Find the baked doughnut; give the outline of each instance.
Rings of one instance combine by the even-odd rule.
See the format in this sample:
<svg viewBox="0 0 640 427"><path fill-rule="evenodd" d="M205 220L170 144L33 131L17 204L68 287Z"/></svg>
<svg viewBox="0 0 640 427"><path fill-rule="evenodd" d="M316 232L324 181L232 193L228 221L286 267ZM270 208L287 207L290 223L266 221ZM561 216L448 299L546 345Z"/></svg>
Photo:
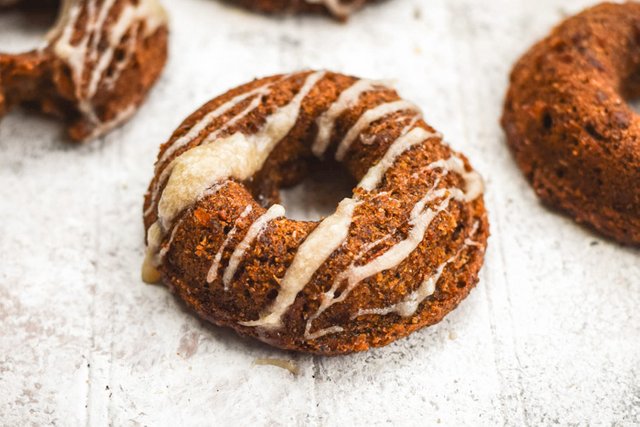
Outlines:
<svg viewBox="0 0 640 427"><path fill-rule="evenodd" d="M442 142L441 136L423 121L418 108L381 83L329 72L308 71L265 78L240 86L211 101L187 118L160 150L153 179L145 198L144 213L148 250L142 277L147 282L165 281L193 309L204 318L282 348L325 354L348 353L386 344L424 326L438 322L464 298L477 281L489 230L482 194L482 180L465 159ZM351 196L341 201L334 213L318 223L287 219L278 199L278 189L300 183L311 164L332 154L359 183Z"/></svg>
<svg viewBox="0 0 640 427"><path fill-rule="evenodd" d="M519 60L511 74L511 84L505 102L502 124L515 159L540 198L546 203L567 213L581 223L588 224L605 235L627 244L640 244L640 117L626 102L640 96L640 4L631 2L622 4L605 3L589 9L563 22Z"/></svg>
<svg viewBox="0 0 640 427"><path fill-rule="evenodd" d="M68 134L74 140L84 140L97 137L125 121L133 114L161 72L167 56L167 28L165 12L156 0L65 0L60 5L59 18L54 28L50 31L42 48L22 54L0 54L0 117L13 105L24 104L63 119L68 123Z"/></svg>
<svg viewBox="0 0 640 427"><path fill-rule="evenodd" d="M376 0L234 0L230 0L235 4L239 4L245 7L259 12L268 13L317 13L330 14L340 20L346 20L350 15L358 10L366 4L374 2Z"/></svg>

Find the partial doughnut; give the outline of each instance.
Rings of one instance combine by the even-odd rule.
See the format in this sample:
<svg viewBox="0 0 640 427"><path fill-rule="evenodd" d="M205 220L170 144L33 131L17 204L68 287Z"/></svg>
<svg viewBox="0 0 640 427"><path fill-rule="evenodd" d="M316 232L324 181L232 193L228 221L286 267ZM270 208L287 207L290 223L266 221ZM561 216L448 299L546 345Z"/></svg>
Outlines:
<svg viewBox="0 0 640 427"><path fill-rule="evenodd" d="M167 54L167 16L157 0L66 0L61 3L58 21L47 36L45 44L41 48L22 54L0 54L0 117L15 105L27 105L40 111L60 118L66 122L70 138L79 141L99 137L128 119L137 109L163 69Z"/></svg>
<svg viewBox="0 0 640 427"><path fill-rule="evenodd" d="M631 2L621 4L605 3L589 9L563 22L519 60L511 74L511 85L506 98L502 120L508 143L519 166L542 201L565 212L579 222L590 226L607 236L625 244L640 245L640 117L627 102L640 96L640 3Z"/></svg>

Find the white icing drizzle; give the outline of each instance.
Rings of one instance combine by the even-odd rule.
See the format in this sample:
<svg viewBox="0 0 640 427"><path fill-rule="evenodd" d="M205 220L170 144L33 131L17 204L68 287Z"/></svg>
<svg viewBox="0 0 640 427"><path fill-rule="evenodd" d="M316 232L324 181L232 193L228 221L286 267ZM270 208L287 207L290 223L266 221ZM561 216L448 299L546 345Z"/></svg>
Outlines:
<svg viewBox="0 0 640 427"><path fill-rule="evenodd" d="M439 183L438 179L432 189L414 207L411 212L409 222L411 226L407 238L397 243L381 255L363 265L356 265L356 259L342 272L338 275L331 288L327 293L323 294L321 303L315 314L309 318L306 326L305 337L309 339L314 339L330 333L325 329L313 333L309 333L312 323L316 319L330 307L337 303L344 301L351 292L360 282L381 272L397 266L413 252L422 241L427 230L433 219L448 207L452 196L448 196L438 204L435 210L426 207L427 203L447 194L446 190L434 190ZM346 280L346 287L337 298L335 295L339 287ZM335 331L343 328L336 327L330 330Z"/></svg>
<svg viewBox="0 0 640 427"><path fill-rule="evenodd" d="M77 0L65 0L61 7L61 13L57 24L47 37L54 41L53 52L70 67L79 110L87 120L97 127L93 134L105 132L101 126L112 127L124 120L127 116L119 115L105 124L98 116L92 101L104 79L103 76L114 59L114 55L128 31L137 23L144 23L147 35L153 34L159 27L166 24L166 13L156 0L140 0L136 3L127 1L118 16L110 16L116 0L91 0L84 2ZM86 16L86 22L82 38L75 43L73 38L77 31L76 26L81 16ZM107 83L113 84L120 76L125 67L119 63ZM86 13L82 15L83 5L86 5ZM87 86L82 85L88 75ZM124 57L125 61L131 58L129 54ZM128 51L131 51L131 46L127 45ZM131 38L138 37L136 32ZM102 34L106 29L106 37Z"/></svg>
<svg viewBox="0 0 640 427"><path fill-rule="evenodd" d="M237 227L238 223L249 215L253 209L251 205L247 205L243 211L235 221L233 226L215 255L213 262L208 272L206 282L211 283L217 278L218 270L223 253L229 244L231 240L235 235L237 231Z"/></svg>
<svg viewBox="0 0 640 427"><path fill-rule="evenodd" d="M297 121L302 101L323 76L324 72L310 73L303 86L287 105L280 108L267 118L262 129L251 135L236 133L228 137L217 140L215 144L210 144L194 147L173 160L172 172L158 203L158 218L165 231L178 213L194 203L207 188L224 179L233 178L243 181L254 175L261 167L273 149L291 130Z"/></svg>
<svg viewBox="0 0 640 427"><path fill-rule="evenodd" d="M355 82L353 85L341 92L336 101L322 114L316 120L318 131L314 142L312 145L312 151L315 156L322 157L330 144L331 138L337 118L356 103L362 94L373 90L377 87L382 85L382 83L364 79Z"/></svg>
<svg viewBox="0 0 640 427"><path fill-rule="evenodd" d="M166 255L169 251L177 233L182 223L186 218L187 217L182 217L174 226L172 230L169 238L166 245L165 245L159 250L158 255L159 259L162 260Z"/></svg>
<svg viewBox="0 0 640 427"><path fill-rule="evenodd" d="M245 326L259 326L267 328L277 328L281 326L281 317L293 303L297 295L309 281L315 272L346 239L352 222L353 213L359 202L352 199L347 198L341 201L335 213L325 219L311 232L300 246L280 285L280 290L275 300L267 310L256 321L239 322Z"/></svg>
<svg viewBox="0 0 640 427"><path fill-rule="evenodd" d="M202 119L192 126L187 133L174 141L164 152L157 162L157 167L159 167L164 163L177 151L181 148L187 145L197 138L199 134L205 130L209 126L218 118L234 108L242 102L252 97L257 97L261 99L271 91L269 89L272 84L266 84L250 91L239 94L205 115Z"/></svg>
<svg viewBox="0 0 640 427"><path fill-rule="evenodd" d="M125 122L134 114L137 108L136 104L132 104L125 108L121 111L113 118L110 121L102 123L100 126L96 126L86 137L85 140L90 140L108 132Z"/></svg>
<svg viewBox="0 0 640 427"><path fill-rule="evenodd" d="M434 275L427 278L423 281L417 290L413 292L402 301L387 307L382 308L360 309L352 318L352 320L358 317L365 315L374 314L384 316L392 313L396 313L403 317L412 317L421 303L435 292L437 284L446 266L455 260L455 257L452 257L439 266Z"/></svg>
<svg viewBox="0 0 640 427"><path fill-rule="evenodd" d="M352 318L352 320L363 315L373 314L382 316L395 313L403 317L410 317L414 315L422 302L435 293L436 286L446 267L457 259L464 250L471 246L482 246L471 239L476 235L480 223L476 221L469 235L465 240L461 248L452 256L437 267L435 274L427 277L423 280L418 288L412 292L401 301L395 304L382 308L360 309Z"/></svg>
<svg viewBox="0 0 640 427"><path fill-rule="evenodd" d="M158 160L156 164L156 173L163 164L178 150L194 141L213 121L232 109L240 103L251 97L255 97L248 107L257 106L269 92L270 83L249 91L238 95L207 114L198 122L191 127L187 133L174 141L164 152ZM172 166L171 164L163 169L154 186L151 195L151 201L144 215L149 215L153 210L159 194L162 185L170 175L172 171ZM227 129L231 124L235 123L242 117L250 113L248 108L232 118L219 129L213 132L217 137L223 129ZM208 136L202 144L212 143L214 140Z"/></svg>
<svg viewBox="0 0 640 427"><path fill-rule="evenodd" d="M236 133L224 138L219 137L221 132L257 108L269 92L269 84L237 96L208 114L166 150L158 162L157 168L180 148L190 143L218 117L250 97L254 97L246 108L226 122L224 126L204 137L204 143L179 155L163 171L168 177L164 191L158 192L164 179L157 179L157 194L152 193L152 207L157 197L158 220L149 228L147 237L149 253L157 253L163 237L178 214L192 205L208 191L217 191L220 182L232 178L243 181L258 172L271 152L297 123L303 101L325 72L308 73L302 87L288 103L267 117L262 129L251 135ZM319 309L308 319L305 330L305 339L313 339L344 330L339 326L332 326L310 333L313 322L330 307L345 300L357 285L367 279L401 264L423 241L432 221L449 207L451 200L472 201L483 192L482 180L475 171L468 172L462 159L453 156L428 164L427 169L442 169L441 174L427 194L414 205L408 220L410 228L406 237L366 264L356 265L365 255L391 237L387 236L362 246L361 251L338 276L327 293L323 294ZM347 239L355 209L362 201L347 198L340 203L335 213L320 222L299 247L281 282L276 298L261 314L258 320L238 322L245 326L273 329L282 326L282 318L317 271ZM358 136L376 121L396 112L409 111L417 113L392 144L379 162L371 168L358 185L362 190L373 191L400 156L415 146L440 135L415 126L420 116L416 106L406 101L395 101L380 105L363 113L338 146L336 157L340 161ZM315 155L322 155L328 146L337 117L356 103L361 94L376 87L371 81L359 81L343 92L324 114L317 119L318 133L312 149ZM270 221L284 215L284 207L274 204L249 227L246 235L234 250L221 279L227 291L245 254ZM410 315L431 294L444 269L452 260L447 260L404 301L382 310ZM215 256L207 277L209 284L217 279L223 252L236 232L237 219L234 227ZM458 173L464 181L464 188L438 188L442 177L450 172ZM479 245L468 238L464 245ZM344 284L342 292L336 297L337 290Z"/></svg>
<svg viewBox="0 0 640 427"><path fill-rule="evenodd" d="M463 160L456 156L451 156L449 159L436 161L428 166L429 169L433 169L440 168L447 173L449 172L453 172L461 176L465 182L464 201L470 201L474 200L484 193L484 184L481 176L475 171L467 172Z"/></svg>
<svg viewBox="0 0 640 427"><path fill-rule="evenodd" d="M282 205L274 204L252 224L241 242L237 245L232 254L223 275L223 281L224 289L228 290L230 284L246 252L254 241L264 232L270 221L285 215L285 210ZM211 283L215 278L211 280L207 279Z"/></svg>
<svg viewBox="0 0 640 427"><path fill-rule="evenodd" d="M398 157L415 146L422 143L428 139L441 136L439 134L430 132L421 127L415 127L410 131L403 134L393 142L381 160L375 165L369 169L358 185L358 187L368 191L373 191L380 183L385 173L395 162Z"/></svg>
<svg viewBox="0 0 640 427"><path fill-rule="evenodd" d="M346 18L361 7L365 2L365 0L351 0L351 2L346 4L341 0L306 0L307 3L314 4L321 4L325 6L333 15L342 18Z"/></svg>
<svg viewBox="0 0 640 427"><path fill-rule="evenodd" d="M442 168L444 176L451 171L460 174L465 182L465 191L455 188L437 189L441 178L436 179L434 185L427 193L414 207L411 212L409 222L411 228L406 238L396 244L384 253L366 264L358 266L356 262L361 257L356 257L346 269L338 275L330 290L322 296L322 301L317 311L308 320L305 330L305 339L315 339L330 333L337 333L342 331L342 327L336 326L319 330L313 333L310 332L313 322L325 311L334 304L344 301L354 288L364 280L384 271L395 267L405 260L418 246L423 240L430 224L437 215L447 209L451 200L464 201L472 201L482 193L482 179L476 171L468 172L464 169L464 163L457 157L453 156L448 159L434 162L427 167L431 169ZM335 293L345 280L346 286L339 296L335 298ZM436 206L435 209L427 208L427 204L443 198Z"/></svg>
<svg viewBox="0 0 640 427"><path fill-rule="evenodd" d="M365 112L347 133L338 146L335 157L339 161L343 160L349 148L359 135L373 123L391 114L402 111L409 111L420 112L419 108L413 103L403 100L391 102L382 104Z"/></svg>
<svg viewBox="0 0 640 427"><path fill-rule="evenodd" d="M150 250L157 250L160 242L153 239L162 237L162 232L168 230L177 214L192 205L210 188L220 181L232 178L246 180L259 171L270 153L291 130L297 121L302 102L315 85L324 76L326 72L315 72L307 75L302 87L289 103L278 109L268 117L262 129L255 134L247 135L236 133L228 137L219 139L214 143L195 147L178 156L169 166L171 173L158 203L158 219L156 223L161 234L148 234L148 242Z"/></svg>

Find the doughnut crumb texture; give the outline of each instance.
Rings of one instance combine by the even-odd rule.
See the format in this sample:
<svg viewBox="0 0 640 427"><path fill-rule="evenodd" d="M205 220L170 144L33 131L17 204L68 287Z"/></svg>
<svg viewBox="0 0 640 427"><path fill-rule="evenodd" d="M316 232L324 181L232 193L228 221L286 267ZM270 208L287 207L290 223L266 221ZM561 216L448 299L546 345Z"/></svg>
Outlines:
<svg viewBox="0 0 640 427"><path fill-rule="evenodd" d="M578 222L588 225L603 234L624 244L640 245L640 117L628 103L640 98L640 4L635 2L621 3L603 3L567 19L554 29L549 36L532 47L516 64L511 75L511 85L506 97L502 122L508 142L517 163L543 202L568 214Z"/></svg>
<svg viewBox="0 0 640 427"><path fill-rule="evenodd" d="M423 120L419 108L382 83L325 71L306 71L262 78L236 88L210 101L185 120L161 148L144 205L144 221L147 232L147 254L144 270L148 278L160 278L192 309L205 319L280 348L327 355L342 354L382 346L440 320L464 299L477 282L490 230L482 196L484 182L465 157L443 143L442 136ZM351 196L341 200L333 214L317 222L289 220L279 201L279 190L302 182L314 163L334 158L359 182Z"/></svg>

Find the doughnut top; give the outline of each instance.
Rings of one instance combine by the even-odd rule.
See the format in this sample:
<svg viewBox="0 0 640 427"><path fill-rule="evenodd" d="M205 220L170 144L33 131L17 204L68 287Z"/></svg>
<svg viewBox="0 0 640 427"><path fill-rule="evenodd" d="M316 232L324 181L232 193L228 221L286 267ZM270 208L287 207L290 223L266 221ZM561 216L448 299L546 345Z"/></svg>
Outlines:
<svg viewBox="0 0 640 427"><path fill-rule="evenodd" d="M441 136L422 121L420 110L384 84L323 71L309 71L265 78L235 89L203 106L182 124L160 151L154 177L145 201L148 251L142 276L151 282L160 277L177 289L183 299L206 318L282 347L329 353L341 353L359 349L348 335L371 319L394 318L373 323L393 325L398 331L370 333L366 346L382 344L441 317L465 295L477 278L488 230L482 201L483 181L464 159L441 143ZM290 220L277 202L277 188L298 181L304 172L303 164L332 155L359 180L352 196L341 201L333 214L317 223ZM460 265L466 265L451 297L444 299L447 310L437 310L419 322L415 316L425 316L425 302L436 293L436 284L446 276L450 281ZM361 295L370 291L378 285L378 297ZM432 256L424 256L428 245L434 245ZM387 281L401 279L393 288Z"/></svg>

